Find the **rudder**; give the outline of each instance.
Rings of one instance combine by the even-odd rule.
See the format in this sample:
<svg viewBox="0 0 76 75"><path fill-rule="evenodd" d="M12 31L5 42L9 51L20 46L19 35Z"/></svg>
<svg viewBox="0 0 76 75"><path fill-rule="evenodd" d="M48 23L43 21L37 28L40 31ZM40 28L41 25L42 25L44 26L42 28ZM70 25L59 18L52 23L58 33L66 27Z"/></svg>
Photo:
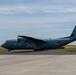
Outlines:
<svg viewBox="0 0 76 75"><path fill-rule="evenodd" d="M73 31L71 35L71 38L72 36L75 40L76 38L76 26L75 26Z"/></svg>

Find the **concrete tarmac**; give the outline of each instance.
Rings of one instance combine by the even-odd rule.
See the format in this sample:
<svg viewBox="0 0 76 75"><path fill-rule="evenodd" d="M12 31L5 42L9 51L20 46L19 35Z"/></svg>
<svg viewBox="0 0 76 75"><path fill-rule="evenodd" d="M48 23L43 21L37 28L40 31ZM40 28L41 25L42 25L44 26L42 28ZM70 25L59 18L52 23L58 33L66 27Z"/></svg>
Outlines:
<svg viewBox="0 0 76 75"><path fill-rule="evenodd" d="M17 53L13 52L8 52L4 53L6 52L2 53L1 51L0 56L0 75L76 75L76 53L74 52L73 52L70 54L66 52L64 52L64 55L62 50L62 54L58 54L58 53L57 51L57 55L55 51L42 51L40 52L22 52L24 53L20 52L22 53L18 52L20 53L15 52ZM61 53L60 51L59 53Z"/></svg>

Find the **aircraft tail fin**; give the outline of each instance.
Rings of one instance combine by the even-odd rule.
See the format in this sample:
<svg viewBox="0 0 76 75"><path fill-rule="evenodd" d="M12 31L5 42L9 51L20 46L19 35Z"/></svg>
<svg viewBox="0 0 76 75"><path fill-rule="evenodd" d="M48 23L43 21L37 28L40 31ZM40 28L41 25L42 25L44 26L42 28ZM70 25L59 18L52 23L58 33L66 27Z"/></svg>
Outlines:
<svg viewBox="0 0 76 75"><path fill-rule="evenodd" d="M70 37L73 37L75 41L76 39L76 25Z"/></svg>

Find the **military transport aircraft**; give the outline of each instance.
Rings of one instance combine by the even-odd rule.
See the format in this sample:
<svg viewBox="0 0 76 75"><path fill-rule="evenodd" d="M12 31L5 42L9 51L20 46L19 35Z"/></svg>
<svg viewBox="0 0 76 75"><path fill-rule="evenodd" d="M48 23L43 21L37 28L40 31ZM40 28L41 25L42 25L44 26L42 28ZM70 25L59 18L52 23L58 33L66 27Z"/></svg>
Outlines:
<svg viewBox="0 0 76 75"><path fill-rule="evenodd" d="M57 38L59 39L49 39L45 40L34 38L32 37L19 35L17 39L18 40L7 40L3 45L2 43L2 47L6 48L10 51L16 49L33 49L35 51L43 51L45 49L55 49L63 46L72 42L76 40L76 25L71 35L67 37Z"/></svg>

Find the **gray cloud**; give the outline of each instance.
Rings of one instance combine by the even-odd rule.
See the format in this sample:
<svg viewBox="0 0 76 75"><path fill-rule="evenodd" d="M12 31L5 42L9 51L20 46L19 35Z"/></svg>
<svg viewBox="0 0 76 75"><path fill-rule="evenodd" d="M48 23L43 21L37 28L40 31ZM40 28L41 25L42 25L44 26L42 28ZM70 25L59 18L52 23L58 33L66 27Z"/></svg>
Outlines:
<svg viewBox="0 0 76 75"><path fill-rule="evenodd" d="M42 13L47 13L45 14L50 13L75 13L76 11L76 6L70 7L65 6L67 7L64 6L64 7L60 5L53 6L51 5L47 6L49 5L46 6L42 5L44 6L39 5L41 6L36 5L38 6L25 5L17 5L13 6L9 5L11 6L0 6L0 14L10 14L8 15L17 14L27 14L25 13L29 14Z"/></svg>

